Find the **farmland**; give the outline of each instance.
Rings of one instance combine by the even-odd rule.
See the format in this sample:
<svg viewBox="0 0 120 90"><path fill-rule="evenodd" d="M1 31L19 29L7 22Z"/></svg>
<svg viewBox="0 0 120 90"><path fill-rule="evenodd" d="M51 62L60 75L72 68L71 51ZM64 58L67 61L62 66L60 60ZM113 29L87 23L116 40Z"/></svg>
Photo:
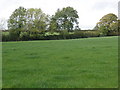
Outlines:
<svg viewBox="0 0 120 90"><path fill-rule="evenodd" d="M117 36L113 36L111 37L87 38L81 39L62 40L58 40L30 41L7 42L3 42L2 44L3 50L2 48L3 59L2 57L3 67L3 88L117 88L118 86L118 38Z"/></svg>

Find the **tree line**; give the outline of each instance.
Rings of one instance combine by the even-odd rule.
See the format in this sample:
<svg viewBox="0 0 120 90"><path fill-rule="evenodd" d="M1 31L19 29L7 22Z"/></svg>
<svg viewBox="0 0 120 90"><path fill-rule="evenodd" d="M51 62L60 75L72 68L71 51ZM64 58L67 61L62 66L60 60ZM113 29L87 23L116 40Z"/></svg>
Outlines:
<svg viewBox="0 0 120 90"><path fill-rule="evenodd" d="M80 29L78 19L79 19L78 12L72 7L65 7L60 10L60 9L57 10L54 15L50 16L51 15L47 15L39 8L31 8L27 9L23 7L19 7L19 8L15 10L9 18L8 22L8 28L9 34L4 34L3 32L2 38L3 41L18 40L36 40L61 39L66 39L86 37L94 37L110 35L117 35L119 26L120 26L119 21L116 15L112 13L110 13L102 17L98 23L96 25L93 30L89 31L84 31Z"/></svg>

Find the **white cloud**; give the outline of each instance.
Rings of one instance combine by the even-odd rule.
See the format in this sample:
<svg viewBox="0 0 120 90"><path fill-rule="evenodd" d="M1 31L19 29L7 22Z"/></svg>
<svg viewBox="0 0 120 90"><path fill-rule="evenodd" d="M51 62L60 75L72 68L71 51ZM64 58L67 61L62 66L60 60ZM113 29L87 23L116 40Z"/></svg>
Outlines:
<svg viewBox="0 0 120 90"><path fill-rule="evenodd" d="M14 10L20 6L22 6L26 8L40 8L47 14L53 15L59 7L60 9L64 7L70 6L77 10L79 15L79 24L81 29L92 29L103 15L110 13L115 13L117 16L117 13L118 9L117 11L118 0L0 0L0 10L2 14L0 14L1 19L2 18L4 18L8 19L10 15L11 15Z"/></svg>

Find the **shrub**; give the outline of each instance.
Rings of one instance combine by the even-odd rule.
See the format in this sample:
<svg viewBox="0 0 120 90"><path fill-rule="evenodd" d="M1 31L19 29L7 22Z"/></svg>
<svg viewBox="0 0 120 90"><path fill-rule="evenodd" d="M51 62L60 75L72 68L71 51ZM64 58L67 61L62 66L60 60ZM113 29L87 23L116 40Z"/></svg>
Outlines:
<svg viewBox="0 0 120 90"><path fill-rule="evenodd" d="M90 30L92 31L88 30L90 31L85 30L87 31L83 30L85 31L80 30L82 31L75 31L75 33L74 33L77 39L78 38L84 38L93 37L97 37L101 34L100 33L98 30L94 31Z"/></svg>
<svg viewBox="0 0 120 90"><path fill-rule="evenodd" d="M10 35L8 34L2 34L2 41L11 41Z"/></svg>
<svg viewBox="0 0 120 90"><path fill-rule="evenodd" d="M70 35L69 34L68 30L64 30L60 32L60 34L63 38L61 39L68 39L66 38Z"/></svg>
<svg viewBox="0 0 120 90"><path fill-rule="evenodd" d="M22 32L20 35L20 40L29 40L30 38L30 36L28 32Z"/></svg>
<svg viewBox="0 0 120 90"><path fill-rule="evenodd" d="M85 31L75 31L74 36L75 34L75 38L86 38L87 37L85 33Z"/></svg>
<svg viewBox="0 0 120 90"><path fill-rule="evenodd" d="M99 37L100 36L100 32L97 30L95 31L86 31L85 34L87 37Z"/></svg>
<svg viewBox="0 0 120 90"><path fill-rule="evenodd" d="M30 34L30 40L44 40L44 35L42 34Z"/></svg>
<svg viewBox="0 0 120 90"><path fill-rule="evenodd" d="M108 36L118 36L120 34L116 31L112 31L108 33Z"/></svg>
<svg viewBox="0 0 120 90"><path fill-rule="evenodd" d="M9 33L10 37L10 40L13 41L19 41L20 33L19 31L14 31L16 30L12 31L12 29Z"/></svg>

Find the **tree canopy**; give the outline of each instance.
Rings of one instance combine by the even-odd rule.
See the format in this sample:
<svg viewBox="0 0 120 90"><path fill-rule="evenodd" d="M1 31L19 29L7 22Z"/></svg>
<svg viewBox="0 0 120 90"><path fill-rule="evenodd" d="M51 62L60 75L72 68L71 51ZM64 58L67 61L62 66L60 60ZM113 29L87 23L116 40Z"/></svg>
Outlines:
<svg viewBox="0 0 120 90"><path fill-rule="evenodd" d="M30 8L29 10L28 8L26 15L27 19L26 26L26 30L32 32L42 32L46 30L46 26L48 21L47 16L45 13L44 14L40 8L38 9Z"/></svg>
<svg viewBox="0 0 120 90"><path fill-rule="evenodd" d="M24 7L20 7L14 11L10 17L8 21L8 29L23 29L24 25L25 27L26 21L26 9Z"/></svg>
<svg viewBox="0 0 120 90"><path fill-rule="evenodd" d="M117 17L115 14L111 13L110 13L106 15L105 15L100 19L95 28L96 29L100 30L102 33L106 34L111 31L114 30L115 31L116 29L116 32L118 27L116 26L118 26L118 22Z"/></svg>
<svg viewBox="0 0 120 90"><path fill-rule="evenodd" d="M24 7L20 7L14 11L10 17L8 21L8 28L13 34L13 31L15 35L16 33L18 37L19 36L21 32L25 32L26 30L26 32L35 33L41 33L45 31L46 30L47 22L48 22L47 15L45 13L44 14L40 8L38 9L31 8L29 9L25 9Z"/></svg>
<svg viewBox="0 0 120 90"><path fill-rule="evenodd" d="M23 31L26 24L26 9L24 7L20 7L14 11L10 17L8 21L8 29L10 30L10 34L13 39L17 38L18 39L20 35L21 31Z"/></svg>
<svg viewBox="0 0 120 90"><path fill-rule="evenodd" d="M75 10L71 7L65 7L67 8L63 8L61 11L59 8L53 17L52 16L51 23L54 23L50 25L54 26L54 29L61 30L66 30L71 31L75 28L78 28L78 21L77 20L79 17L76 10Z"/></svg>

